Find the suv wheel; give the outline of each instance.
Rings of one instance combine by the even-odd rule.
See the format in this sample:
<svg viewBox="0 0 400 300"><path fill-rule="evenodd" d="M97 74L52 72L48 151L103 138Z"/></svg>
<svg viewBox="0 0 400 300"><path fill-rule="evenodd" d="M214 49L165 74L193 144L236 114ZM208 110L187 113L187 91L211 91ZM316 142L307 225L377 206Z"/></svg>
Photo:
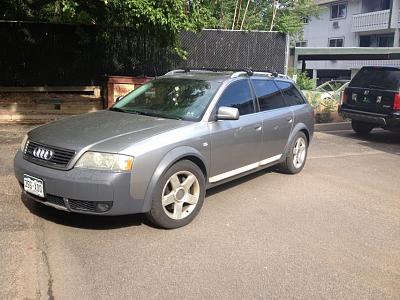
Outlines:
<svg viewBox="0 0 400 300"><path fill-rule="evenodd" d="M369 123L362 122L354 120L352 120L351 123L352 128L356 133L361 134L367 134L371 132L371 131L374 127L375 126Z"/></svg>
<svg viewBox="0 0 400 300"><path fill-rule="evenodd" d="M308 150L308 144L306 136L303 132L298 132L292 141L286 158L284 162L280 164L280 169L283 173L292 174L296 174L300 172L303 168L305 164L307 156Z"/></svg>
<svg viewBox="0 0 400 300"><path fill-rule="evenodd" d="M203 204L205 196L205 179L203 173L197 165L187 160L183 160L178 162L168 169L160 179L154 191L151 210L147 215L151 222L158 226L168 229L177 228L186 225L192 221L199 212Z"/></svg>

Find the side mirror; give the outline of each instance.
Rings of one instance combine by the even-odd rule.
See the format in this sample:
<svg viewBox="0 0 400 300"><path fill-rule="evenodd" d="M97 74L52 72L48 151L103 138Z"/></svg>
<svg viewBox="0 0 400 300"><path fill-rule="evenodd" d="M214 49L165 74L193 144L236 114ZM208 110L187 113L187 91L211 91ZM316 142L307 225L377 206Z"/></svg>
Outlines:
<svg viewBox="0 0 400 300"><path fill-rule="evenodd" d="M239 118L239 111L237 108L227 107L221 106L223 107L219 107L217 114L217 120L238 120Z"/></svg>
<svg viewBox="0 0 400 300"><path fill-rule="evenodd" d="M118 96L115 101L115 103L119 102L121 100L123 100L121 99L125 96L120 95L122 96Z"/></svg>

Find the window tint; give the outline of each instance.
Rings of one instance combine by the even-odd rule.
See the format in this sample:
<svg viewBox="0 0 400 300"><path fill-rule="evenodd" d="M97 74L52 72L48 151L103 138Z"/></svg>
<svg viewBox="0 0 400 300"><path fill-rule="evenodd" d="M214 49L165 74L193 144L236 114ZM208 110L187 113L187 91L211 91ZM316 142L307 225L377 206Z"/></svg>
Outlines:
<svg viewBox="0 0 400 300"><path fill-rule="evenodd" d="M285 107L285 102L284 104L283 98L278 88L274 82L270 80L256 79L252 81L261 111L265 111L280 108Z"/></svg>
<svg viewBox="0 0 400 300"><path fill-rule="evenodd" d="M240 80L242 81L235 82L229 85L223 93L219 100L218 104L218 108L222 106L233 107L239 110L240 115L244 115L254 113L254 106L253 99L248 82L247 80Z"/></svg>
<svg viewBox="0 0 400 300"><path fill-rule="evenodd" d="M306 102L297 90L294 85L288 82L277 81L276 83L281 90L285 100L286 104L290 106L303 104Z"/></svg>

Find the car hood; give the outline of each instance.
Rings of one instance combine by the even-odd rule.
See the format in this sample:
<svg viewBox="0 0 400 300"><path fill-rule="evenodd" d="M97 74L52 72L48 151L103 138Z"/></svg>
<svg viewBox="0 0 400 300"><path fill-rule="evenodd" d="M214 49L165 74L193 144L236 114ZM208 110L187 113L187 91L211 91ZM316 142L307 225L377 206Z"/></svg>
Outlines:
<svg viewBox="0 0 400 300"><path fill-rule="evenodd" d="M30 131L28 135L30 140L47 145L78 151L89 146L92 150L118 152L138 141L161 133L170 130L190 124L191 122L146 116L105 110L103 111L76 116L67 118L44 125Z"/></svg>

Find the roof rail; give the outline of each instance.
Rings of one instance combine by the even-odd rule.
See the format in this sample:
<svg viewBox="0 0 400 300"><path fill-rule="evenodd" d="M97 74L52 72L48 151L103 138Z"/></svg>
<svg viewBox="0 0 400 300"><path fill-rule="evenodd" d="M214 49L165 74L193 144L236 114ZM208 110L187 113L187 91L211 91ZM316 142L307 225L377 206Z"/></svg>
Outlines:
<svg viewBox="0 0 400 300"><path fill-rule="evenodd" d="M175 69L177 70L172 70L164 74L165 75L172 75L178 73L183 73L187 72L187 70L181 69Z"/></svg>
<svg viewBox="0 0 400 300"><path fill-rule="evenodd" d="M234 78L239 77L244 75L253 76L260 76L273 77L277 77L286 79L290 79L288 75L276 73L264 72L252 72L252 75L249 75L249 73L244 71L238 71L240 72L236 72L231 75L231 78Z"/></svg>
<svg viewBox="0 0 400 300"><path fill-rule="evenodd" d="M192 69L186 68L188 69L180 69L172 70L164 74L165 75L171 75L179 73L195 72L198 73L208 73L223 72L223 70L211 69Z"/></svg>

